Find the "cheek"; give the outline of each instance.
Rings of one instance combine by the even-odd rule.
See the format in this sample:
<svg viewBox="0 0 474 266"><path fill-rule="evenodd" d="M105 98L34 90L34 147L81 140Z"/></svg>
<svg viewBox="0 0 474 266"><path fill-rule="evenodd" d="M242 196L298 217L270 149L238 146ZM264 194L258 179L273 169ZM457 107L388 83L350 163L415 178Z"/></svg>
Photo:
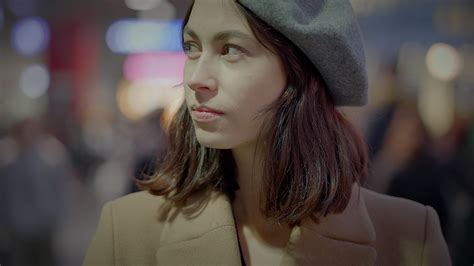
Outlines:
<svg viewBox="0 0 474 266"><path fill-rule="evenodd" d="M282 91L283 84L270 84L272 83L262 79L257 80L247 79L247 82L242 87L236 88L232 95L229 95L229 99L233 99L233 113L229 120L233 134L237 135L244 139L252 139L257 136L263 124L269 117L270 113L260 113L268 106L277 100Z"/></svg>
<svg viewBox="0 0 474 266"><path fill-rule="evenodd" d="M243 103L240 107L249 111L258 111L277 100L281 94L285 86L285 80L278 75L278 74L274 72L272 73L261 73L261 75L257 77L251 75L243 77L241 85L235 92L233 96Z"/></svg>

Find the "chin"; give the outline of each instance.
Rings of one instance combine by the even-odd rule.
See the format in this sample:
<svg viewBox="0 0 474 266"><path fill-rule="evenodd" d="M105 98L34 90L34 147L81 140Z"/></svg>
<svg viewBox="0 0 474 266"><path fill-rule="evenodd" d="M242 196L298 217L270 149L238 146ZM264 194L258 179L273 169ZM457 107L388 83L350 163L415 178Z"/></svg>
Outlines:
<svg viewBox="0 0 474 266"><path fill-rule="evenodd" d="M221 135L213 134L208 133L200 134L197 131L196 138L200 145L208 148L217 149L230 149L234 147L231 142L230 142L228 137L225 137Z"/></svg>

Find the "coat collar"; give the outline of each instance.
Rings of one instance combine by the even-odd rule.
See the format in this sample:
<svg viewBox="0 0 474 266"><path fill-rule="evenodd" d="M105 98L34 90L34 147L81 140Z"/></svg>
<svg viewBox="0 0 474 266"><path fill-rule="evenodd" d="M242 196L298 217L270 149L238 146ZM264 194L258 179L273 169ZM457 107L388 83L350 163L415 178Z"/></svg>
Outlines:
<svg viewBox="0 0 474 266"><path fill-rule="evenodd" d="M205 206L197 213L192 210L169 208L167 218L161 236L156 258L158 265L186 265L192 262L193 265L241 265L237 233L229 199L225 195L214 192L209 194L199 195L193 200L199 201L203 197L210 197ZM374 246L375 238L375 232L366 207L359 185L354 183L349 203L346 209L341 213L322 218L318 225L310 219L303 220L300 226L295 226L292 231L281 266L304 265L375 265L376 253Z"/></svg>

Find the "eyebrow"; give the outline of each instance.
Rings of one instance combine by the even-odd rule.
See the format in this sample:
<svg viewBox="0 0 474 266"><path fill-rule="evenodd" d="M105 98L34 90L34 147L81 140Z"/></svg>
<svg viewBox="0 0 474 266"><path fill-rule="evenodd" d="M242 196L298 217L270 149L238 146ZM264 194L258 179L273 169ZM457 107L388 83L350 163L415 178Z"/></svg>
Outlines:
<svg viewBox="0 0 474 266"><path fill-rule="evenodd" d="M235 37L249 40L254 42L254 38L253 37L247 34L237 30L227 30L218 33L214 35L213 40L215 42L230 39L228 38ZM185 27L183 31L183 33L185 33L189 35L194 38L199 40L199 38L195 32L191 29L187 27Z"/></svg>

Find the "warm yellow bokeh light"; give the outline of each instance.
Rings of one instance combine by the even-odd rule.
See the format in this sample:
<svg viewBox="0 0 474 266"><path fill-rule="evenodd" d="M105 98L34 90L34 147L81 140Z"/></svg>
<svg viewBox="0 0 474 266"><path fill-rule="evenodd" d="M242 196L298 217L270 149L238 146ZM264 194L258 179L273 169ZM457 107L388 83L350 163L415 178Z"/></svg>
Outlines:
<svg viewBox="0 0 474 266"><path fill-rule="evenodd" d="M455 107L454 90L448 83L444 83L433 79L426 79L424 82L419 91L418 104L420 116L430 135L436 138L445 135L450 129L454 123Z"/></svg>
<svg viewBox="0 0 474 266"><path fill-rule="evenodd" d="M138 120L158 109L162 109L166 107L177 99L180 98L183 93L182 89L174 87L174 83L172 81L153 79L155 80L140 80L142 81L131 82L124 80L120 83L116 97L117 103L120 110L124 116L131 120Z"/></svg>
<svg viewBox="0 0 474 266"><path fill-rule="evenodd" d="M176 99L170 104L165 108L161 116L161 126L167 134L169 131L169 127L172 120L175 115L181 106L184 100L184 93L182 96Z"/></svg>

